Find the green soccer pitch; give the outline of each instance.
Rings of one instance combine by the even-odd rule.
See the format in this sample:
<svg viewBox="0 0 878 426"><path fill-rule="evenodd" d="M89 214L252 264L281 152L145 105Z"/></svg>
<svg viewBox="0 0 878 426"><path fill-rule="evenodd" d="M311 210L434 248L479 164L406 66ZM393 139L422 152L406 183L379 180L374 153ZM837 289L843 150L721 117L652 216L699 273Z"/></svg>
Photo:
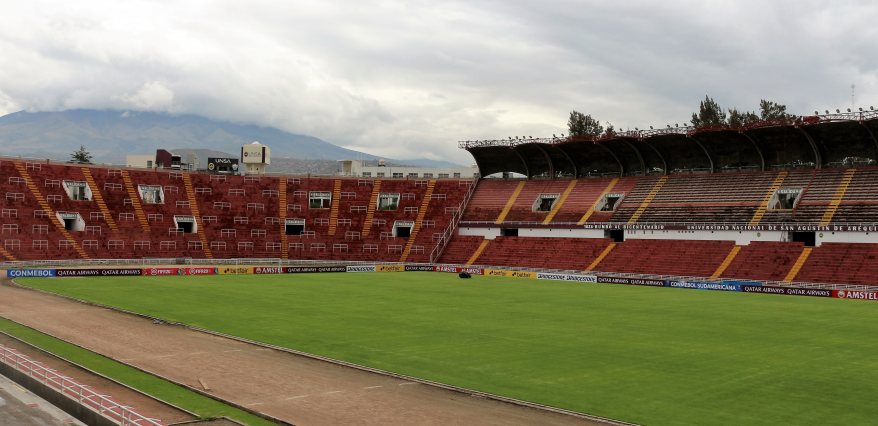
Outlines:
<svg viewBox="0 0 878 426"><path fill-rule="evenodd" d="M52 278L16 279L21 284L250 339L390 371L515 398L646 425L838 425L873 424L878 415L878 306L875 302L804 297L566 282L479 276L463 281L453 274L409 272L215 276Z"/></svg>

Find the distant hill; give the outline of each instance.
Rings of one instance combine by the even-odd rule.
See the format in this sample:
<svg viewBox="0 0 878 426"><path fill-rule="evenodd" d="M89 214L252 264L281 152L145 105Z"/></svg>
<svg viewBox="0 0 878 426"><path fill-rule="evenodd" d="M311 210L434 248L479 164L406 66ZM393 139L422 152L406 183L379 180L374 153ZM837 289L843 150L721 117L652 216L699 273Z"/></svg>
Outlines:
<svg viewBox="0 0 878 426"><path fill-rule="evenodd" d="M382 157L343 148L310 136L293 134L274 128L217 121L194 115L171 115L145 112L82 110L69 110L58 112L17 112L0 117L0 154L40 158L68 159L71 152L83 145L98 162L124 163L126 154L152 154L156 149L181 150L210 150L232 153L235 158L242 144L258 141L270 147L273 156L300 159L338 160L343 159L378 159ZM399 160L386 158L395 163L430 167L457 166L452 163L425 159Z"/></svg>

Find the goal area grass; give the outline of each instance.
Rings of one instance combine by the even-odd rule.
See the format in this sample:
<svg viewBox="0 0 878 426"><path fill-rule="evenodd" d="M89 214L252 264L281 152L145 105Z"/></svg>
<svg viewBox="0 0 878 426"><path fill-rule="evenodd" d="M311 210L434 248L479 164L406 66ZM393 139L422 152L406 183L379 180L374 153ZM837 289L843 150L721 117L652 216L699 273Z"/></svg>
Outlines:
<svg viewBox="0 0 878 426"><path fill-rule="evenodd" d="M878 416L878 337L878 303L865 301L479 276L464 281L453 274L408 272L215 276L52 278L24 278L15 282L32 287L292 349L490 393L645 425L778 425L871 424Z"/></svg>

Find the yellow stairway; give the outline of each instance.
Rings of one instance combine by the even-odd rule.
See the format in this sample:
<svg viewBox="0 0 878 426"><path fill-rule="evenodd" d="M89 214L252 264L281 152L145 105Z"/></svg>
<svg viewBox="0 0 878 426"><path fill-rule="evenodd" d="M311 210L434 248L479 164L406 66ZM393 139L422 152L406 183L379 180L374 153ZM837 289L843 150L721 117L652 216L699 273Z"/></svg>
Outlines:
<svg viewBox="0 0 878 426"><path fill-rule="evenodd" d="M757 211L754 215L749 224L750 225L757 225L761 220L767 210L768 203L773 195L780 187L788 174L788 172L781 172L777 177L772 185L764 197Z"/></svg>
<svg viewBox="0 0 878 426"><path fill-rule="evenodd" d="M841 202L845 194L856 171L856 169L848 169L845 174L839 186L819 224L821 226L829 225Z"/></svg>
<svg viewBox="0 0 878 426"><path fill-rule="evenodd" d="M652 190L647 196L641 204L638 209L630 219L629 218L628 224L632 224L636 222L646 209L651 202L656 196L665 183L667 182L668 178L667 176L663 176L662 178L658 180Z"/></svg>
<svg viewBox="0 0 878 426"><path fill-rule="evenodd" d="M543 222L544 225L549 224L554 217L563 205L567 198L574 188L578 181L579 180L572 180L566 189L562 194L558 200L557 199L552 208L552 209Z"/></svg>
<svg viewBox="0 0 878 426"><path fill-rule="evenodd" d="M405 262L420 230L423 219L427 211L436 182L435 180L431 180L427 186L427 190L419 210L418 215L409 237L405 248L399 262Z"/></svg>
<svg viewBox="0 0 878 426"><path fill-rule="evenodd" d="M201 219L194 190L188 173L184 173L183 176L184 183L192 214L196 222L197 232L202 243L202 248L206 258L211 259L213 258L210 250L203 223Z"/></svg>
<svg viewBox="0 0 878 426"><path fill-rule="evenodd" d="M15 165L21 175L27 182L27 184L32 194L53 223L63 235L67 241L71 242L75 250L84 259L90 259L88 255L80 246L66 229L64 225L59 219L44 197L41 192L27 172L25 166L21 163L15 163Z"/></svg>

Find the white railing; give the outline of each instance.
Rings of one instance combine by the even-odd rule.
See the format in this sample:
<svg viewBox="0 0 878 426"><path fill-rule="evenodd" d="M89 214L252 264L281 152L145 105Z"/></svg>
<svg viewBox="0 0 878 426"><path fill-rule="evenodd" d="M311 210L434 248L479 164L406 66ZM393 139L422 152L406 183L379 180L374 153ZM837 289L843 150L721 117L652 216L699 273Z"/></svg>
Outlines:
<svg viewBox="0 0 878 426"><path fill-rule="evenodd" d="M10 348L0 345L0 361L44 384L83 406L105 417L122 426L136 425L141 426L165 426L161 421L147 417L133 410L129 407L121 405L106 395L102 395L84 385L78 383L72 379L61 374L38 363Z"/></svg>
<svg viewBox="0 0 878 426"><path fill-rule="evenodd" d="M457 226L460 221L477 186L479 179L478 175L473 180L459 206L453 213L448 226L443 233L443 238L440 238L430 255L430 263L437 262L448 243L453 236Z"/></svg>

